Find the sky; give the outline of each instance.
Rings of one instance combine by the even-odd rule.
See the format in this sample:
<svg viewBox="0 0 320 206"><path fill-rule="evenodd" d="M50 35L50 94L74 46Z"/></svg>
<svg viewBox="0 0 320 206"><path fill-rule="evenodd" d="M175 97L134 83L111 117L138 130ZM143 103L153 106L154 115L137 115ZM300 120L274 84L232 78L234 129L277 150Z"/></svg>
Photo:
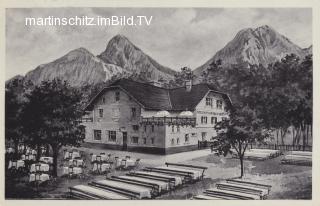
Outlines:
<svg viewBox="0 0 320 206"><path fill-rule="evenodd" d="M23 75L42 64L48 63L64 55L70 51L83 46L96 56L104 51L109 40L117 34L125 35L129 40L159 63L172 69L177 70L185 66L195 69L203 64L235 37L237 32L245 28L254 28L264 25L268 25L302 48L309 47L312 43L312 10L307 8L252 9L242 8L122 8L22 8L18 9L6 9L6 80L18 74ZM25 26L25 17L44 18L50 16L64 18L87 16L95 19L99 16L108 17L113 16L136 16L152 16L151 25L134 26Z"/></svg>

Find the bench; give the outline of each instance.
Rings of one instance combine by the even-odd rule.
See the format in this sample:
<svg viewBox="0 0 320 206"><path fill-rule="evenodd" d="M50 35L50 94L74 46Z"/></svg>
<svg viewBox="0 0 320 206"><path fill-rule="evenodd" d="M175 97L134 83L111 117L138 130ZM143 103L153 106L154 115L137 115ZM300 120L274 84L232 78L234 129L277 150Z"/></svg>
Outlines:
<svg viewBox="0 0 320 206"><path fill-rule="evenodd" d="M246 194L244 193L232 191L225 190L221 190L216 188L212 189L210 189L206 190L206 194L211 194L218 195L224 197L228 197L235 198L243 200L259 200L262 198L258 195Z"/></svg>
<svg viewBox="0 0 320 206"><path fill-rule="evenodd" d="M174 188L176 184L175 182L175 178L172 178L162 177L150 174L141 174L132 172L125 175L129 176L140 177L152 180L155 180L167 182L169 185L170 189Z"/></svg>
<svg viewBox="0 0 320 206"><path fill-rule="evenodd" d="M140 193L129 190L127 190L123 188L114 187L109 185L103 184L96 182L90 182L92 183L88 183L88 185L94 187L109 191L121 194L122 195L129 197L131 199L139 199Z"/></svg>
<svg viewBox="0 0 320 206"><path fill-rule="evenodd" d="M129 184L140 186L146 187L151 189L151 194L152 192L153 196L159 195L159 191L160 191L159 185L155 184L142 181L137 180L133 180L129 179L131 180L122 177L116 176L111 176L111 178L107 178L108 181L108 179L111 180L115 180L121 182L123 182Z"/></svg>
<svg viewBox="0 0 320 206"><path fill-rule="evenodd" d="M184 164L172 163L165 162L165 164L168 168L170 165L173 166L185 167L190 168L203 170L202 171L201 179L203 179L205 170L209 169L208 168L208 167L199 166L191 165Z"/></svg>
<svg viewBox="0 0 320 206"><path fill-rule="evenodd" d="M246 186L252 186L256 188L264 189L268 190L268 194L270 191L272 186L270 185L263 184L251 182L239 180L233 179L227 179L226 181L229 183L241 185Z"/></svg>
<svg viewBox="0 0 320 206"><path fill-rule="evenodd" d="M161 173L170 175L175 175L182 176L183 178L183 183L190 182L192 181L192 175L194 175L190 172L185 172L169 170L158 168L151 167L147 167L142 170L147 171Z"/></svg>
<svg viewBox="0 0 320 206"><path fill-rule="evenodd" d="M268 190L264 189L255 188L251 186L247 186L234 184L226 183L219 183L215 185L218 189L232 191L244 193L249 194L257 195L261 197L261 199L265 199L268 193Z"/></svg>

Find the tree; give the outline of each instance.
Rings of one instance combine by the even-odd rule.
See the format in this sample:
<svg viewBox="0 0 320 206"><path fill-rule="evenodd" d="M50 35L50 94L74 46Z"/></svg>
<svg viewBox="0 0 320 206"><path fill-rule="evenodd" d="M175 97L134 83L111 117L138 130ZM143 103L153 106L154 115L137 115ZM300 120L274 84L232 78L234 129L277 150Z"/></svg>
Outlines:
<svg viewBox="0 0 320 206"><path fill-rule="evenodd" d="M230 118L217 123L215 126L215 130L217 131L217 135L214 139L216 140L217 146L218 154L226 156L228 153L232 153L235 151L240 162L241 170L241 178L244 174L244 165L243 161L245 152L249 144L257 142L261 142L265 140L271 136L270 132L262 127L262 120L258 118L255 110L251 109L247 106L236 106L234 105L230 115Z"/></svg>
<svg viewBox="0 0 320 206"><path fill-rule="evenodd" d="M170 87L183 86L184 86L186 80L193 80L195 76L192 71L189 67L183 67L180 72L177 72L174 76L175 78L173 82L169 82L170 86Z"/></svg>
<svg viewBox="0 0 320 206"><path fill-rule="evenodd" d="M43 81L40 85L35 87L31 92L32 93L26 95L28 100L23 109L22 119L23 125L23 131L27 134L28 138L27 140L29 144L38 146L36 147L40 149L40 145L50 145L53 153L53 175L57 177L57 162L59 151L62 146L79 146L84 139L84 129L79 120L80 120L83 114L83 109L81 106L81 94L77 89L73 88L65 81L63 82L57 78L51 81ZM39 151L37 157L39 159Z"/></svg>
<svg viewBox="0 0 320 206"><path fill-rule="evenodd" d="M28 92L29 88L32 87L31 82L24 82L23 78L18 77L10 80L6 83L5 94L5 137L6 143L13 143L15 151L16 157L18 159L18 146L19 142L23 140L22 123L21 118L22 110L22 106L26 100L24 94Z"/></svg>
<svg viewBox="0 0 320 206"><path fill-rule="evenodd" d="M6 143L13 141L14 145L16 155L18 150L18 145L21 139L22 139L22 135L21 128L22 130L21 123L21 110L22 102L20 102L17 95L12 88L6 88L5 93L5 133Z"/></svg>

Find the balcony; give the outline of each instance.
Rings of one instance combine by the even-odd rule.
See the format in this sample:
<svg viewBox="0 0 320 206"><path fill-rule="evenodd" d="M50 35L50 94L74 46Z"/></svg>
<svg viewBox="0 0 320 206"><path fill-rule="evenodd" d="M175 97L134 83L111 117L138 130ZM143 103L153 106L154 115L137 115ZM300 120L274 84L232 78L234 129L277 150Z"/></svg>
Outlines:
<svg viewBox="0 0 320 206"><path fill-rule="evenodd" d="M85 117L81 118L81 120L82 124L84 122L93 122L93 118L91 117Z"/></svg>
<svg viewBox="0 0 320 206"><path fill-rule="evenodd" d="M141 124L152 125L166 125L166 124L170 126L171 125L179 125L186 126L190 125L191 126L195 126L196 124L196 118L192 117L142 117Z"/></svg>

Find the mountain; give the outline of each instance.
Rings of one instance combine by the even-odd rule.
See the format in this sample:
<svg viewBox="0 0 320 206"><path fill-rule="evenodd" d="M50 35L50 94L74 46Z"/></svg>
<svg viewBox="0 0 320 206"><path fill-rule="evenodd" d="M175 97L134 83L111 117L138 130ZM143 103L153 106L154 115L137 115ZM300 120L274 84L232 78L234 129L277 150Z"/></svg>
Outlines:
<svg viewBox="0 0 320 206"><path fill-rule="evenodd" d="M237 33L233 40L230 41L225 47L220 50L210 59L203 65L194 70L194 74L197 76L201 75L203 71L205 71L212 62L221 59L222 61L222 66L227 66L232 64L243 63L247 63L255 65L260 65L266 66L269 64L281 59L287 54L293 53L303 58L309 50L305 50L293 43L287 38L279 33L269 26L265 25L254 29L252 28L243 29Z"/></svg>
<svg viewBox="0 0 320 206"><path fill-rule="evenodd" d="M72 86L81 86L87 84L95 84L107 81L116 76L118 78L134 75L146 81L158 80L160 78L167 80L173 79L174 71L161 65L143 52L125 37L121 35L117 35L110 40L105 51L100 54L101 55L96 56L84 48L78 48L55 60L49 63L40 65L36 68L25 75L25 80L31 80L33 83L38 84L44 80L59 78L63 80L67 80Z"/></svg>
<svg viewBox="0 0 320 206"><path fill-rule="evenodd" d="M304 48L303 51L304 51L306 55L312 54L313 52L313 46L312 45L307 48Z"/></svg>
<svg viewBox="0 0 320 206"><path fill-rule="evenodd" d="M133 73L139 74L143 74L144 77L151 80L156 80L161 78L167 79L171 79L176 72L168 68L161 65L128 40L124 35L118 35L110 40L104 52L97 56L105 62L105 63L117 65L118 66Z"/></svg>
<svg viewBox="0 0 320 206"><path fill-rule="evenodd" d="M102 61L94 55L84 48L79 48L72 51L50 63L40 65L35 69L27 73L24 80L30 80L34 83L38 85L41 81L50 79L59 78L63 80L67 80L70 84L74 86L78 86L86 84L94 84L105 81L113 76L113 75L124 72L124 69L114 65L107 64Z"/></svg>

